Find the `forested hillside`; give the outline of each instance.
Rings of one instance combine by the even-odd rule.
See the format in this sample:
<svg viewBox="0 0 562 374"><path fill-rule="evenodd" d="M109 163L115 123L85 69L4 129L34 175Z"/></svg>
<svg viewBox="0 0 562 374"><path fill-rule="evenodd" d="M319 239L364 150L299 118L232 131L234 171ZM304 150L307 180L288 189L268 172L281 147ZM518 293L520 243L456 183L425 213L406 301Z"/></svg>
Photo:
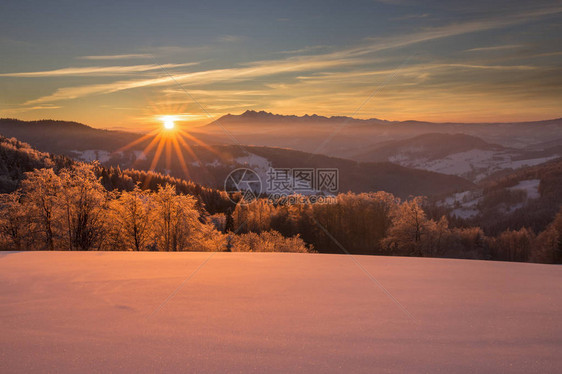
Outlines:
<svg viewBox="0 0 562 374"><path fill-rule="evenodd" d="M175 187L178 193L189 194L197 197L202 204L211 212L222 212L227 211L232 207L232 203L223 191L213 189L182 179L172 177L153 172L142 171L133 169L122 169L118 167L106 167L98 163L93 163L93 171L107 190L131 191L138 185L142 189L156 192L160 186L169 184ZM67 168L82 164L67 157L38 151L26 143L21 142L14 138L8 138L0 136L0 193L12 192L18 188L26 173L39 169L48 168L52 169L57 173L63 168Z"/></svg>
<svg viewBox="0 0 562 374"><path fill-rule="evenodd" d="M21 141L32 144L37 149L42 151L60 154L64 154L70 150L100 149L111 150L117 149L139 138L138 134L125 132L96 129L86 125L76 122L51 120L25 121L9 118L0 118L0 134L9 137L14 137Z"/></svg>
<svg viewBox="0 0 562 374"><path fill-rule="evenodd" d="M224 192L203 187L192 182L155 173L101 166L98 162L88 164L36 151L24 143L3 138L0 143L0 169L7 186L0 198L0 245L3 249L124 250L286 251L295 252L316 251L320 252L493 259L517 261L562 262L562 212L541 230L534 231L529 226L493 233L485 232L476 221L469 225L450 225L445 215L436 214L423 196L402 200L387 192L351 193L340 194L329 204L308 203L305 196L295 204L263 198L247 204L234 204L241 196L229 196ZM554 164L549 167L529 171L513 180L499 181L489 187L490 191L501 186L509 186L521 179L539 176L545 181L541 188L541 194L559 196L559 167Z"/></svg>
<svg viewBox="0 0 562 374"><path fill-rule="evenodd" d="M11 192L17 188L25 173L36 169L49 168L56 170L73 164L73 161L66 157L37 151L27 144L21 142L14 138L9 139L0 135L0 193Z"/></svg>

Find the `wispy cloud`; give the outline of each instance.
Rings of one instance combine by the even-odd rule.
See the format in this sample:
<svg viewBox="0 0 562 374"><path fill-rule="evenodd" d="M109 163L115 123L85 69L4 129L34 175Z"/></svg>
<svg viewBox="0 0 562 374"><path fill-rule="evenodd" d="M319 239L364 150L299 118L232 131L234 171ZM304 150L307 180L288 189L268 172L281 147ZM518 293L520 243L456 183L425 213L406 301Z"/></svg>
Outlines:
<svg viewBox="0 0 562 374"><path fill-rule="evenodd" d="M208 116L203 114L183 113L174 113L173 116L175 121L195 121L208 119ZM150 116L139 117L139 119L143 120L154 121L155 118L159 120L161 120L166 119L162 117L167 117L168 115L161 116L157 115L148 115Z"/></svg>
<svg viewBox="0 0 562 374"><path fill-rule="evenodd" d="M230 97L237 96L258 96L263 95L263 90L244 90L237 88L230 89L206 89L208 90L194 89L190 90L190 94L201 96L209 96L213 97L222 96L226 96ZM160 92L165 95L171 95L185 97L185 92L178 88L163 88Z"/></svg>
<svg viewBox="0 0 562 374"><path fill-rule="evenodd" d="M296 55L298 54L309 53L313 51L327 48L327 46L323 45L319 45L315 46L308 46L303 48L291 50L283 51L279 51L275 53L281 54Z"/></svg>
<svg viewBox="0 0 562 374"><path fill-rule="evenodd" d="M562 12L562 6L542 9L531 12L506 15L500 18L494 18L453 24L421 30L413 33L394 36L370 39L363 45L323 54L296 56L283 59L258 61L244 64L231 68L217 69L175 74L173 79L168 76L156 78L133 80L122 80L110 83L82 86L60 88L52 94L29 101L26 104L34 104L71 99L94 94L106 94L141 87L167 85L173 85L177 82L188 86L212 84L223 81L229 82L251 80L262 77L291 73L301 73L309 71L318 71L341 68L347 66L364 64L368 62L372 63L372 54L380 51L404 47L424 42L471 33L511 26L528 22ZM531 68L524 66L505 66L477 64L448 64L445 66L460 68L496 70L516 69L521 70ZM8 76L56 76L57 71L50 72L18 73L12 73ZM144 69L155 70L154 65L142 65ZM58 75L72 75L68 72L62 74L59 68ZM90 71L84 75L97 73Z"/></svg>
<svg viewBox="0 0 562 374"><path fill-rule="evenodd" d="M71 67L46 71L28 72L8 73L0 74L0 76L9 77L49 77L72 76L100 76L121 75L162 69L161 66L156 64L149 64L147 65L115 66L99 67ZM181 64L168 64L162 66L165 68L175 68L196 65L199 63L183 63Z"/></svg>
<svg viewBox="0 0 562 374"><path fill-rule="evenodd" d="M398 21L401 20L407 20L418 19L427 18L429 15L429 13L424 13L420 14L410 14L402 16L392 18L392 20Z"/></svg>
<svg viewBox="0 0 562 374"><path fill-rule="evenodd" d="M244 38L243 36L235 35L224 35L220 37L219 36L218 41L223 42L229 43L238 42L244 40Z"/></svg>
<svg viewBox="0 0 562 374"><path fill-rule="evenodd" d="M423 29L416 33L402 35L394 37L372 38L373 43L360 47L343 51L347 55L357 56L376 52L389 49L404 47L424 42L462 35L507 27L530 22L544 17L562 13L562 6L541 9L530 12L507 15L500 18L493 18L454 24L438 27Z"/></svg>
<svg viewBox="0 0 562 374"><path fill-rule="evenodd" d="M247 80L259 77L268 76L292 72L308 71L355 64L365 63L365 60L354 59L326 60L324 58L315 56L307 58L296 57L284 60L272 60L247 63L244 67L201 71L191 73L177 74L172 77L167 76L156 78L133 80L125 80L104 84L60 88L53 94L29 101L25 104L32 104L71 99L94 94L106 94L136 88L169 84L174 84L178 82L189 85L197 84L201 85L225 81Z"/></svg>
<svg viewBox="0 0 562 374"><path fill-rule="evenodd" d="M88 60L114 60L131 59L135 59L150 58L153 56L149 54L120 54L118 55L99 55L85 56L81 56L77 57L77 59Z"/></svg>
<svg viewBox="0 0 562 374"><path fill-rule="evenodd" d="M461 63L437 63L433 64L421 64L412 66L404 67L399 70L400 75L412 75L416 76L421 74L426 71L436 70L467 69L481 70L498 71L525 71L538 70L537 67L529 65L484 65ZM362 79L372 76L383 76L394 73L395 69L377 69L379 70L335 72L318 74L307 76L298 76L297 78L302 81L324 81L328 80L343 81L348 81L355 78Z"/></svg>
<svg viewBox="0 0 562 374"><path fill-rule="evenodd" d="M469 49L465 50L465 52L482 52L499 50L514 49L520 48L524 46L520 44L512 44L510 45L502 45L485 47L481 47Z"/></svg>
<svg viewBox="0 0 562 374"><path fill-rule="evenodd" d="M17 46L32 46L32 43L26 41L15 39L9 38L4 36L0 36L0 45Z"/></svg>
<svg viewBox="0 0 562 374"><path fill-rule="evenodd" d="M43 110L51 110L63 108L60 106L46 104L42 104L40 105L25 106L16 108L8 108L3 110L7 112L5 113L10 113L10 115L28 112L30 111Z"/></svg>
<svg viewBox="0 0 562 374"><path fill-rule="evenodd" d="M211 51L215 47L211 44L206 45L189 46L175 45L161 45L143 48L151 58L155 55L161 56L162 55L177 55L194 54L207 52Z"/></svg>

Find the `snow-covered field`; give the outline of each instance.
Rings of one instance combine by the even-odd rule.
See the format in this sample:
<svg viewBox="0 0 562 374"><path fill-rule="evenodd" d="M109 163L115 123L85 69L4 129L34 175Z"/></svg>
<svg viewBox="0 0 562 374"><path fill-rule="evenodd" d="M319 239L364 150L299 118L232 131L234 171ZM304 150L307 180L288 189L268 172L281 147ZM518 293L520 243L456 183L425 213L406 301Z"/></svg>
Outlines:
<svg viewBox="0 0 562 374"><path fill-rule="evenodd" d="M218 253L0 252L0 373L121 372L126 373L178 372L305 373L321 372L364 373L404 372L481 373L553 373L562 371L562 266L458 260L306 254L252 253Z"/></svg>
<svg viewBox="0 0 562 374"><path fill-rule="evenodd" d="M512 187L508 188L511 190L522 190L526 192L528 200L529 199L536 199L540 197L539 188L540 183L540 179L533 179L529 180L525 180L521 181L516 185Z"/></svg>
<svg viewBox="0 0 562 374"><path fill-rule="evenodd" d="M534 166L557 158L560 155L553 155L548 157L525 159L519 160L520 155L516 152L510 151L497 151L489 150L473 149L469 151L454 153L442 158L430 160L417 155L401 154L389 158L390 162L398 163L403 166L437 172L447 174L460 176L470 180L476 183L488 176L496 172L507 169L511 169L515 170L523 167Z"/></svg>
<svg viewBox="0 0 562 374"><path fill-rule="evenodd" d="M73 150L71 151L75 158L81 161L90 162L97 160L103 163L109 161L111 154L109 151L103 150L85 150L83 151Z"/></svg>
<svg viewBox="0 0 562 374"><path fill-rule="evenodd" d="M471 191L466 191L454 194L437 203L438 206L447 206L456 208L451 211L451 215L457 217L466 219L471 218L477 216L480 212L478 209L478 204L482 197L482 190L475 190Z"/></svg>
<svg viewBox="0 0 562 374"><path fill-rule="evenodd" d="M475 190L465 191L453 194L437 202L437 206L444 206L454 208L449 215L465 219L469 219L475 217L481 213L478 205L481 201L483 197L483 190L481 189ZM521 180L514 186L506 188L508 190L513 191L522 190L526 195L523 202L518 203L502 207L502 213L507 214L523 207L531 200L540 198L539 185L540 187L540 179Z"/></svg>

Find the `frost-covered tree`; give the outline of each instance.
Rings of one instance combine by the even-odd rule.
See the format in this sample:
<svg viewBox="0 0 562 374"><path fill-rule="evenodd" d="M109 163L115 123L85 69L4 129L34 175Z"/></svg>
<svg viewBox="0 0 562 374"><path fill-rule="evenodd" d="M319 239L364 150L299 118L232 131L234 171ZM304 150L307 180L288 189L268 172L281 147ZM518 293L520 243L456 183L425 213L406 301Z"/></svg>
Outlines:
<svg viewBox="0 0 562 374"><path fill-rule="evenodd" d="M8 248L18 250L27 249L25 244L29 239L29 225L28 216L26 213L25 207L21 202L21 196L19 192L14 192L10 194L0 194L0 237L5 241Z"/></svg>
<svg viewBox="0 0 562 374"><path fill-rule="evenodd" d="M562 263L562 208L560 210L551 224L535 238L532 247L532 251L530 260L535 262L556 263Z"/></svg>
<svg viewBox="0 0 562 374"><path fill-rule="evenodd" d="M44 243L45 249L51 250L55 250L55 240L60 236L61 220L61 211L59 201L60 195L62 190L60 177L56 175L52 169L37 169L33 171L25 173L26 177L22 183L22 189L23 195L22 202L25 206L26 212L30 217L31 225L37 230L34 230L36 241Z"/></svg>
<svg viewBox="0 0 562 374"><path fill-rule="evenodd" d="M199 220L200 216L199 212L196 207L197 202L194 196L177 194L174 186L168 184L160 188L154 196L155 205L152 218L155 226L154 233L154 241L158 249L162 251L205 250L222 250L224 245L224 235L217 231L212 224L204 223Z"/></svg>
<svg viewBox="0 0 562 374"><path fill-rule="evenodd" d="M443 215L439 221L430 220L426 223L424 236L422 237L421 244L421 253L423 256L436 257L443 256L451 248L449 248L452 243L452 237L447 218Z"/></svg>
<svg viewBox="0 0 562 374"><path fill-rule="evenodd" d="M532 250L531 254L530 261L536 262L549 263L554 263L558 262L557 255L560 240L560 236L557 230L551 224L547 229L540 233L535 239L532 246Z"/></svg>
<svg viewBox="0 0 562 374"><path fill-rule="evenodd" d="M390 228L387 236L382 242L384 247L388 248L391 252L397 254L416 255L420 256L423 255L423 242L429 230L429 226L430 222L427 218L422 206L422 199L417 197L409 201L405 201L395 209L393 216L393 222Z"/></svg>
<svg viewBox="0 0 562 374"><path fill-rule="evenodd" d="M107 213L107 231L113 249L120 249L138 251L145 250L149 244L153 231L152 221L150 216L153 205L153 198L150 192L141 190L137 185L131 192L124 191L115 199L110 204L110 209Z"/></svg>
<svg viewBox="0 0 562 374"><path fill-rule="evenodd" d="M524 262L528 261L530 256L532 243L534 242L535 236L531 229L524 228L517 230L506 230L496 237L488 239L488 244L493 258L495 259L511 261L520 261Z"/></svg>
<svg viewBox="0 0 562 374"><path fill-rule="evenodd" d="M239 252L294 252L305 253L311 251L304 242L298 235L291 237L285 237L278 232L273 230L259 233L249 232L249 233L233 236L232 241L232 251Z"/></svg>
<svg viewBox="0 0 562 374"><path fill-rule="evenodd" d="M97 248L103 235L104 219L106 212L108 194L96 176L92 165L86 164L77 164L71 168L63 169L60 174L61 191L58 195L64 218L63 223L65 227L67 245L70 250L88 250Z"/></svg>

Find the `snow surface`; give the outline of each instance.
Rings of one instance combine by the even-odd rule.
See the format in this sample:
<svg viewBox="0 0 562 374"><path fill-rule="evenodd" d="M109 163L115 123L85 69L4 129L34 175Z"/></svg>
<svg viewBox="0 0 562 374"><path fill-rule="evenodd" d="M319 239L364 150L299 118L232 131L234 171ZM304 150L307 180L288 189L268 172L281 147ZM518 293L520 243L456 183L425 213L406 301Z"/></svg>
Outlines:
<svg viewBox="0 0 562 374"><path fill-rule="evenodd" d="M453 194L453 195L448 197L443 201L438 203L441 207L442 205L453 206L457 203L464 207L475 207L481 199L482 195L482 190L478 190L474 191L472 190L465 191Z"/></svg>
<svg viewBox="0 0 562 374"><path fill-rule="evenodd" d="M465 219L469 219L477 216L480 212L478 209L474 208L458 208L451 211L451 216L455 216L459 218Z"/></svg>
<svg viewBox="0 0 562 374"><path fill-rule="evenodd" d="M244 253L4 252L0 252L0 373L86 373L218 372L249 373L402 373L406 372L449 373L562 373L562 267L549 265L437 259L308 254ZM375 279L411 314L412 318L378 286ZM355 259L375 278L370 277L355 263Z"/></svg>
<svg viewBox="0 0 562 374"><path fill-rule="evenodd" d="M510 151L500 151L473 149L468 151L455 153L449 155L443 158L431 160L426 158L421 158L407 153L403 153L390 157L389 161L405 166L452 175L456 175L478 182L490 175L501 170L512 169L538 165L556 158L560 156L556 155L547 157L519 160L514 160L518 155Z"/></svg>
<svg viewBox="0 0 562 374"><path fill-rule="evenodd" d="M145 160L147 159L147 155L142 151L140 151L136 150L138 151L133 151L133 153L136 161L137 160ZM121 153L122 155L122 152L118 152Z"/></svg>
<svg viewBox="0 0 562 374"><path fill-rule="evenodd" d="M81 161L90 162L97 160L103 163L107 162L111 159L112 153L108 151L104 150L87 150L81 151L77 150L73 150L69 151L74 155L74 158ZM122 157L126 155L132 155L135 160L146 160L147 156L143 151L137 150L124 152L120 151L115 152L112 154Z"/></svg>
<svg viewBox="0 0 562 374"><path fill-rule="evenodd" d="M438 201L437 205L444 206L455 207L455 209L451 211L451 216L456 216L460 218L467 219L477 216L480 212L478 209L478 204L482 198L482 190L472 190L453 194L453 195L446 198L442 201Z"/></svg>
<svg viewBox="0 0 562 374"><path fill-rule="evenodd" d="M436 202L438 206L445 206L454 208L449 215L465 219L469 219L477 216L480 212L478 208L478 205L482 198L482 189L478 190L471 190L453 194L440 201ZM540 179L521 180L517 185L508 188L508 190L521 190L525 192L527 199L535 199L540 198L539 187L540 183ZM508 206L504 206L498 211L503 214L509 214L525 206L526 202L521 202Z"/></svg>
<svg viewBox="0 0 562 374"><path fill-rule="evenodd" d="M90 162L97 160L103 163L108 161L111 157L111 153L105 150L83 150L85 151L72 150L73 153L77 154L76 158L81 161Z"/></svg>
<svg viewBox="0 0 562 374"><path fill-rule="evenodd" d="M512 168L515 169L523 167L535 166L550 161L559 157L559 155L555 155L553 156L523 160L520 160L512 162Z"/></svg>
<svg viewBox="0 0 562 374"><path fill-rule="evenodd" d="M239 157L235 159L235 162L242 165L246 165L250 167L257 168L258 170L266 172L271 166L271 162L266 158L248 152L247 156Z"/></svg>
<svg viewBox="0 0 562 374"><path fill-rule="evenodd" d="M488 166L488 162L493 158L496 153L497 152L477 149L473 149L473 150L451 154L441 159L434 160L420 159L409 162L408 165L422 167L427 170L438 172L446 174L463 175L473 171L475 168ZM394 162L393 158L388 161Z"/></svg>
<svg viewBox="0 0 562 374"><path fill-rule="evenodd" d="M512 187L508 188L511 190L522 190L526 192L528 200L529 199L535 199L540 198L539 187L540 183L540 179L533 179L529 180L525 180L521 181L516 185Z"/></svg>

